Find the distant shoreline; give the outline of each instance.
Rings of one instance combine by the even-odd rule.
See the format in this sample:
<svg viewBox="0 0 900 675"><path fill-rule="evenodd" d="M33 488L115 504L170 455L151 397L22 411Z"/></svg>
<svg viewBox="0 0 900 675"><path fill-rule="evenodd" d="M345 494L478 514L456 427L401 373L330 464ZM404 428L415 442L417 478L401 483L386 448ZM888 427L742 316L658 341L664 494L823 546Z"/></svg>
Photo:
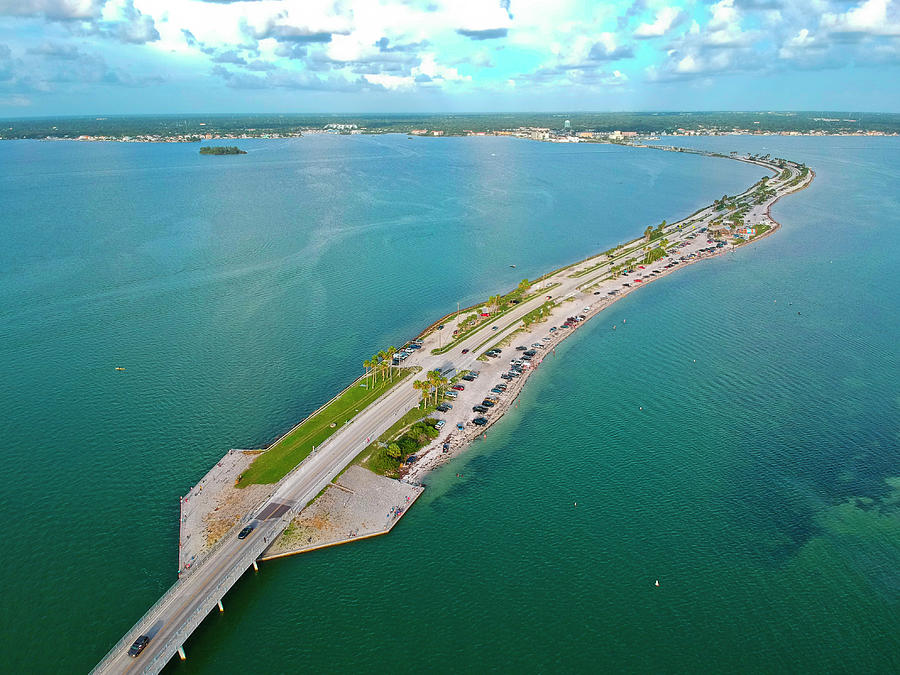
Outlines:
<svg viewBox="0 0 900 675"><path fill-rule="evenodd" d="M538 139L499 132L494 132L423 134L419 134L403 131L389 131L367 130L351 134L341 134L319 129L304 129L295 133L255 135L230 135L195 138L152 136L127 137L105 136L56 137L50 136L37 138L29 137L5 137L0 134L0 141L24 141L101 143L174 144L193 144L205 141L272 140L281 140L319 135L358 135L369 136L402 135L423 138L509 137L540 142L567 143L571 142L616 145L626 147L637 147L649 140L659 140L659 136L676 139L687 138L738 137L752 136L757 137L810 137L833 138L887 138L900 136L900 131L863 130L855 132L784 131L780 132L754 132L747 130L736 132L717 131L665 134L646 134L639 138L637 143L612 141L601 139L588 139L568 140Z"/></svg>

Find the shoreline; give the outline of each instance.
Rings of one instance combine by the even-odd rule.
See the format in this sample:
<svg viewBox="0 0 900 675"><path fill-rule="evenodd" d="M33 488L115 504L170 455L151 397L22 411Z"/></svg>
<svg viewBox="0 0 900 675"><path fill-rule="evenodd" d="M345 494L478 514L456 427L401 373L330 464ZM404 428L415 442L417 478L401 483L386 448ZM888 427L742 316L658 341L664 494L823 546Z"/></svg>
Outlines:
<svg viewBox="0 0 900 675"><path fill-rule="evenodd" d="M490 412L487 423L483 427L467 426L458 437L453 431L447 438L438 438L419 451L419 458L410 469L401 472L401 480L424 486L423 480L434 470L464 453L472 443L480 437L486 438L486 431L500 420L513 405L517 406L518 398L532 374L551 353L556 357L555 348L580 327L580 323L567 332L557 331L547 344L545 350L534 366L526 369L507 389L506 394ZM667 276L678 270L709 259L716 258L767 238L782 228L782 224L771 216L771 207L783 197L809 188L816 176L815 170L809 169L807 177L795 188L778 195L766 205L765 215L772 223L768 230L738 245L708 253L702 253L667 270L660 272L658 276L642 283L641 287ZM602 296L598 306L585 313L585 323L630 294L638 290L637 285L621 290L614 296ZM547 277L597 258L600 254L560 268L541 278ZM541 324L537 324L520 338L526 343L535 337L534 333ZM704 207L675 223L683 223L709 207ZM741 158L731 158L736 160L763 166L756 162ZM449 443L449 450L442 449L445 443ZM585 286L591 283L586 281Z"/></svg>
<svg viewBox="0 0 900 675"><path fill-rule="evenodd" d="M421 450L419 459L408 472L401 475L402 480L425 486L422 481L432 471L464 453L472 443L480 437L486 437L485 432L500 420L514 403L517 407L518 398L532 374L537 371L544 359L551 355L555 358L555 350L564 340L577 332L577 327L565 332L557 331L556 336L547 345L543 355L534 366L527 369L507 390L506 396L493 408L487 424L482 427L466 428L459 443L448 439L438 439ZM697 263L722 256L733 250L726 247L719 252L704 255L685 262L660 274L655 279L627 289L608 300L601 300L601 304L585 314L585 323L624 298L655 281ZM781 224L773 220L776 224L764 233L753 239L753 244L780 230ZM530 331L520 339L524 342L534 338L534 331ZM450 442L450 451L446 453L442 452L442 444L446 442ZM737 248L741 248L752 242L747 242Z"/></svg>

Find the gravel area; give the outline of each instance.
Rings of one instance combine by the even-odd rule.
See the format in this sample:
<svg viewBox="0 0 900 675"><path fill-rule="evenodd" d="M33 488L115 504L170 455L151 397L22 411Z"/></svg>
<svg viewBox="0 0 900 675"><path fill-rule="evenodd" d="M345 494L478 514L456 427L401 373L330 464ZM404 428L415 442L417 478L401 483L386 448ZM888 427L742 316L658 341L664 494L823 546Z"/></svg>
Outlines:
<svg viewBox="0 0 900 675"><path fill-rule="evenodd" d="M179 541L179 573L188 570L205 555L216 541L271 491L271 485L252 485L242 489L236 488L235 483L260 451L230 450L213 467L181 500L180 534Z"/></svg>
<svg viewBox="0 0 900 675"><path fill-rule="evenodd" d="M387 533L423 491L422 487L379 476L359 466L354 465L341 475L318 499L301 511L288 527L261 556L262 560L306 551L321 547L350 542L354 539Z"/></svg>

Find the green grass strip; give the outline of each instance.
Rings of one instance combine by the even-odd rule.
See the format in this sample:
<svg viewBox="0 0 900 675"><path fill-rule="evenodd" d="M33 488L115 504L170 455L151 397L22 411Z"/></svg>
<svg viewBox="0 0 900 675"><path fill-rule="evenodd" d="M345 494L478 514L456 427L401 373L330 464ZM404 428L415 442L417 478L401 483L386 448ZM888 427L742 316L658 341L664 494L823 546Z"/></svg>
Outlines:
<svg viewBox="0 0 900 675"><path fill-rule="evenodd" d="M392 380L382 380L374 384L371 389L356 385L349 387L325 407L312 415L285 435L259 456L243 474L236 486L243 487L253 484L272 484L280 480L312 452L313 447L318 447L345 424L413 372L413 368L403 368Z"/></svg>
<svg viewBox="0 0 900 675"><path fill-rule="evenodd" d="M545 294L561 284L557 282L546 287L521 299L519 304L512 305L501 312L490 317L481 322L468 331L457 336L450 343L439 349L432 349L430 354L437 355L445 353L460 343L486 327L495 323L496 321L517 308L521 305L539 296Z"/></svg>

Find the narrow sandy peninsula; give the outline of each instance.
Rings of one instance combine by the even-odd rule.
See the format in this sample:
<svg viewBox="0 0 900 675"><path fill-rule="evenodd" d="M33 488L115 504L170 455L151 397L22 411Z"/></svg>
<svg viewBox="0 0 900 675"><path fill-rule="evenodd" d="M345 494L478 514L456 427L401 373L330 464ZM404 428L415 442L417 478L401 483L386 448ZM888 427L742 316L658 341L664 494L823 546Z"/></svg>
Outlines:
<svg viewBox="0 0 900 675"><path fill-rule="evenodd" d="M781 225L771 217L770 208L779 198L808 187L815 175L806 165L767 156L725 155L656 145L643 151L673 151L721 157L757 165L768 174L740 194L725 197L679 221L649 225L640 237L531 281L524 280L517 289L438 319L401 349L386 349L365 362L366 374L266 449L229 451L181 501L179 576L189 575L225 538L280 518L278 531L266 540L262 560L303 552L387 533L420 495L428 472L452 459L495 424L515 402L527 379L548 358L556 358L555 346L616 301L681 268L752 243L775 232ZM344 458L312 501L300 503L279 497L291 479L339 448Z"/></svg>

